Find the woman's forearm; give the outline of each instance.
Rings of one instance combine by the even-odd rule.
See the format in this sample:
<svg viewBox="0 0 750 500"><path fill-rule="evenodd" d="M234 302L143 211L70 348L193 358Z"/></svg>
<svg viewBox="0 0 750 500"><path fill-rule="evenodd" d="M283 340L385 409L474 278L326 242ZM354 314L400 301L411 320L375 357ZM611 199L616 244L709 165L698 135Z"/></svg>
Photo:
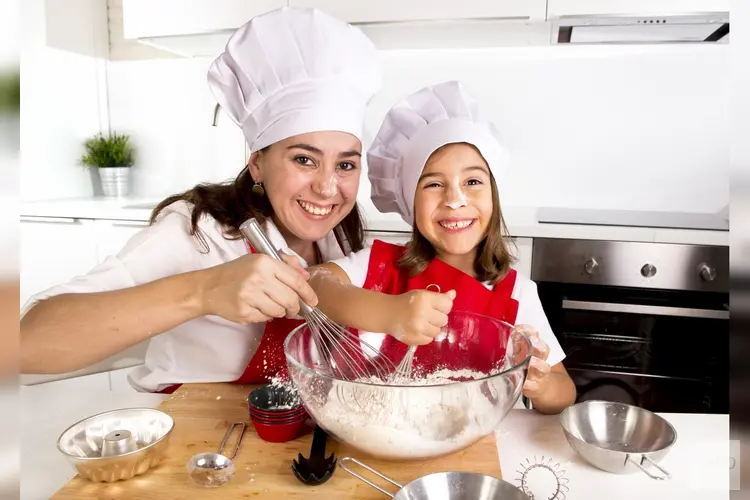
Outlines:
<svg viewBox="0 0 750 500"><path fill-rule="evenodd" d="M165 278L131 288L97 293L79 293L63 294L41 301L28 311L21 321L20 352L20 373L59 373L77 370L101 361L117 353L187 321L203 315L200 283L202 279L201 270Z"/></svg>
<svg viewBox="0 0 750 500"><path fill-rule="evenodd" d="M379 333L391 333L392 323L387 311L393 311L395 296L360 288L352 285L348 277L341 268L334 264L324 264L307 269L311 275L309 283L318 296L318 308L327 316L336 323L368 332Z"/></svg>

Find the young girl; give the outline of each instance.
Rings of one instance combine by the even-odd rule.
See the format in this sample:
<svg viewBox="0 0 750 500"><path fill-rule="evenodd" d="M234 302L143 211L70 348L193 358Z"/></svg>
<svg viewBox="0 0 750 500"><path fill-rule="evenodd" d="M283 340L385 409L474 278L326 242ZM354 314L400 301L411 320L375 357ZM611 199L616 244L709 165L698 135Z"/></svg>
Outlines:
<svg viewBox="0 0 750 500"><path fill-rule="evenodd" d="M371 247L319 267L311 273L310 284L318 295L320 309L336 322L368 332L387 333L380 350L397 352L392 359L399 360L409 345L427 345L448 322L448 314L453 310L463 310L490 316L513 324L532 339L533 354L523 392L538 412L557 413L574 402L577 390L562 363L564 354L551 329L541 306L534 283L511 268L513 260L500 207L496 180L502 177L506 162L495 127L481 116L476 102L459 82L447 82L418 91L390 109L368 155L369 176L372 186L372 201L381 212L396 212L413 227L412 240L404 247L376 240ZM416 349L415 366L420 352Z"/></svg>

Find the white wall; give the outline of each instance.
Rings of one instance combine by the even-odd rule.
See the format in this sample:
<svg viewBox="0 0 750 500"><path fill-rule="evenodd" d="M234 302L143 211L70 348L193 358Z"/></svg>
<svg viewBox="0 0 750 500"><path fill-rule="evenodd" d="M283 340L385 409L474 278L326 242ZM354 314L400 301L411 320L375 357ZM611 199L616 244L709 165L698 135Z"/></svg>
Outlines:
<svg viewBox="0 0 750 500"><path fill-rule="evenodd" d="M21 196L24 200L88 196L93 192L89 172L78 165L84 139L107 128L105 64L107 47L106 0L24 0L21 4L21 128L20 132L21 160Z"/></svg>

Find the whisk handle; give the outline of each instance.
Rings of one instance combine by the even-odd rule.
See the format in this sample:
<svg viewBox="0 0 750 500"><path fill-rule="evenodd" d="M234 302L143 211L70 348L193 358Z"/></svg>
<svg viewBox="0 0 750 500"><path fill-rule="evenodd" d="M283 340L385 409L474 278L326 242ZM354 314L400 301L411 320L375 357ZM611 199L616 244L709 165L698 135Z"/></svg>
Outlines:
<svg viewBox="0 0 750 500"><path fill-rule="evenodd" d="M277 251L267 238L264 232L255 218L251 218L240 225L240 230L257 252L267 255L277 260L281 260L281 258Z"/></svg>
<svg viewBox="0 0 750 500"><path fill-rule="evenodd" d="M282 260L278 252L268 239L259 224L256 218L251 218L241 224L239 228L242 233L248 240L255 250L260 253L267 255L277 260ZM312 308L305 303L301 298L299 301L301 315L306 315L312 312Z"/></svg>

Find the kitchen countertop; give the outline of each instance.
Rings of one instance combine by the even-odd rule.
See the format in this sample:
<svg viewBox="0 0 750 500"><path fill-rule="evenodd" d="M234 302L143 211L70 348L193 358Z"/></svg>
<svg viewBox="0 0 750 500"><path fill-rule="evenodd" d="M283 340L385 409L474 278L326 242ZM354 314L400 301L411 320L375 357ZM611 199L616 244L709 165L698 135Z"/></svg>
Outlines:
<svg viewBox="0 0 750 500"><path fill-rule="evenodd" d="M565 437L557 415L543 415L530 410L512 410L496 432L498 449L501 454L502 475L516 485L520 485L521 472L528 469L527 478L530 490L538 498L548 498L550 487L556 485L555 476L559 478L559 483L567 487L565 500L605 498L609 500L661 500L673 498L683 500L730 500L730 490L739 488L739 467L732 468L731 459L739 460L738 442L729 439L729 414L698 414L658 413L674 427L678 439L658 465L670 473L671 478L667 480L656 480L639 471L632 474L615 474L602 471L588 464L572 450ZM550 469L530 468L531 463L550 465ZM657 469L650 467L651 474L662 475Z"/></svg>
<svg viewBox="0 0 750 500"><path fill-rule="evenodd" d="M729 231L656 228L577 224L555 224L538 222L538 208L530 207L504 207L503 214L510 233L513 237L532 238L551 238L630 241L681 244L692 244L729 246ZM145 223L149 218L152 209L161 199L140 198L133 197L124 199L86 198L29 201L21 202L20 217L48 217L94 219L104 219ZM410 232L411 228L394 214L383 214L367 212L366 217L368 230L376 232Z"/></svg>
<svg viewBox="0 0 750 500"><path fill-rule="evenodd" d="M655 481L641 474L629 475L610 474L590 467L574 454L565 441L557 415L541 415L532 410L513 409L495 433L497 450L503 479L520 486L518 466L527 459L539 462L551 461L561 464L559 477L567 479L568 492L556 500L592 499L606 497L613 500L637 497L642 500L678 497L682 499L729 499L729 487L737 485L729 474L729 456L737 456L735 448L730 448L728 415L678 414L661 414L677 429L678 441L660 464L671 472L671 481ZM231 394L248 394L242 387L225 384L200 384L182 388L172 396L145 394L112 393L93 401L84 394L63 398L42 389L33 394L29 391L22 391L22 499L32 500L50 497L66 485L75 474L73 469L55 448L56 439L63 430L77 420L99 412L125 407L155 407L171 399L178 404L165 410L188 425L197 425L211 436L192 436L193 431L180 433L174 444L180 444L185 439L219 441L222 437L226 423L239 417L246 421L246 404ZM270 492L258 483L265 473L276 474L273 464L267 464L268 471L257 470L254 485L252 473L245 490L260 489L258 493ZM550 484L547 477L529 474L530 487L545 489ZM205 405L200 410L190 410L191 392ZM219 414L212 414L205 406L207 400L215 401ZM111 498L124 494L122 487L110 486ZM163 480L173 480L174 472L163 471L157 476ZM260 467L258 460L247 455L249 449L244 448L245 457L252 462L249 466ZM286 449L295 443L286 443L283 456L297 455ZM152 485L157 475L141 477ZM293 480L288 488L298 487ZM250 422L246 433L253 432Z"/></svg>

